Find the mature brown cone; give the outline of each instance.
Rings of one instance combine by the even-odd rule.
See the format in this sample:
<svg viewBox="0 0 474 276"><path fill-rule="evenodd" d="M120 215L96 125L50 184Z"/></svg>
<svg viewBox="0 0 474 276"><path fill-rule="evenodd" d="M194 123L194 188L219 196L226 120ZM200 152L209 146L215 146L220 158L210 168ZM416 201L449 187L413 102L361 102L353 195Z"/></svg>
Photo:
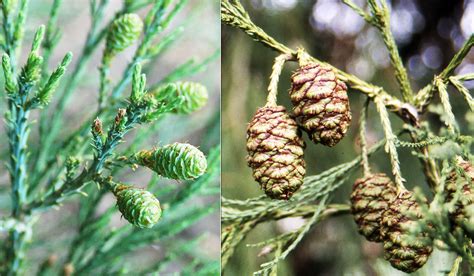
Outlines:
<svg viewBox="0 0 474 276"><path fill-rule="evenodd" d="M283 106L266 106L258 109L247 129L247 149L248 153L247 160L248 165L253 169L253 175L255 179L268 196L275 199L289 199L296 190L303 184L303 180L305 173L305 163L303 158L305 145L295 120L290 117Z"/></svg>
<svg viewBox="0 0 474 276"><path fill-rule="evenodd" d="M412 192L405 190L400 192L390 203L388 208L383 215L381 229L381 233L384 240L385 259L389 261L393 267L407 273L414 272L423 266L427 261L432 251L432 239L425 233L421 233L414 239L409 235L410 228L416 224L416 220L412 216L414 215L419 218L421 218L420 208L414 197Z"/></svg>
<svg viewBox="0 0 474 276"><path fill-rule="evenodd" d="M397 193L394 184L388 176L382 173L375 174L371 174L363 178L356 179L351 195L351 208L354 219L358 227L359 233L366 237L367 240L377 242L382 242L383 240L381 236L380 229L383 212L386 210L390 201L395 198Z"/></svg>
<svg viewBox="0 0 474 276"><path fill-rule="evenodd" d="M474 186L474 169L473 165L469 162L465 161L461 159L458 164L464 171L465 177L458 178L458 176L455 171L452 171L448 177L446 182L447 200L448 202L452 200L455 194L458 186L461 190L461 192L456 207L452 214L452 220L456 226L467 227L468 232L474 233L474 225L471 226L473 218L469 210L474 208ZM469 221L471 221L468 226L465 224Z"/></svg>
<svg viewBox="0 0 474 276"><path fill-rule="evenodd" d="M351 121L351 116L349 103L347 93L347 88L344 82L340 81L333 70L329 67L315 63L310 63L300 67L291 77L292 87L290 92L290 96L294 107L293 112L313 142L322 144L331 147L337 144L344 136L348 128Z"/></svg>

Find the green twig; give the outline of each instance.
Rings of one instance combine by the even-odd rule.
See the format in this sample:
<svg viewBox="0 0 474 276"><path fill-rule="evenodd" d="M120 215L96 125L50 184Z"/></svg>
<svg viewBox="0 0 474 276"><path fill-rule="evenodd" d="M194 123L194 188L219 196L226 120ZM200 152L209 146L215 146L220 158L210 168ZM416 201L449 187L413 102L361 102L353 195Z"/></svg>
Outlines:
<svg viewBox="0 0 474 276"><path fill-rule="evenodd" d="M381 4L379 5L376 0L368 0L368 5L372 15L372 19L368 22L378 28L382 36L384 42L388 50L390 57L391 62L395 70L395 76L401 88L402 95L403 101L411 103L413 100L413 94L408 77L406 70L404 66L401 58L394 38L390 28L390 13L387 4L385 0L379 0Z"/></svg>
<svg viewBox="0 0 474 276"><path fill-rule="evenodd" d="M392 130L391 124L388 113L386 109L382 99L376 97L375 102L381 121L385 134L386 141L385 150L389 155L392 167L392 173L395 179L396 184L399 189L406 189L403 184L404 180L405 181L401 174L400 166L400 162L399 162L397 150L395 145L396 137Z"/></svg>
<svg viewBox="0 0 474 276"><path fill-rule="evenodd" d="M272 73L270 77L270 81L267 91L268 89L268 94L267 99L266 106L276 106L277 104L278 87L279 79L281 73L283 69L283 67L286 61L290 60L293 56L286 54L282 54L275 58L275 60L272 69Z"/></svg>

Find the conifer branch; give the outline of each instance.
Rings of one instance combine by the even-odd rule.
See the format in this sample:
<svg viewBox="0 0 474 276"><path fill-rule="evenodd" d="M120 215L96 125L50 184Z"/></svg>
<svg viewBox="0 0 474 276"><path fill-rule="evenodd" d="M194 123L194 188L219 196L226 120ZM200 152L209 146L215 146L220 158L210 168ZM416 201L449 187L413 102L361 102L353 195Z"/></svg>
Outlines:
<svg viewBox="0 0 474 276"><path fill-rule="evenodd" d="M291 55L296 60L298 51L289 48L277 41L260 28L253 23L248 14L238 0L223 0L221 3L221 19L223 23L240 29L256 41L280 53ZM382 88L366 82L351 74L345 72L327 63L321 61L311 56L310 60L327 66L335 70L341 80L345 82L352 88L365 94L372 99L379 96L384 99L384 103L389 111L395 112L402 120L408 122L416 121L418 117L416 110L408 103L404 103L395 97L389 94Z"/></svg>
<svg viewBox="0 0 474 276"><path fill-rule="evenodd" d="M207 99L207 91L203 85L196 83L181 94L177 93L163 99L159 94L147 93L146 78L141 72L140 63L146 60L152 61L183 32L183 28L172 29L164 42L153 39L166 27L187 2L159 0L124 1L124 8L117 12L117 16L147 7L155 16L148 18L151 35L142 61L131 63L127 78L124 82L123 93L128 83L132 83L131 93L125 97L118 95L113 103L109 101L99 115L110 127L104 132L101 120L91 120L68 137L73 139L56 144L59 131L68 102L92 54L106 34L110 23L103 27L101 22L109 0L90 0L92 26L81 56L65 86L59 86L73 57L68 52L52 72L48 72L48 61L59 39L59 29L55 27L62 0L53 0L47 27L40 27L34 37L32 46L24 66L19 68L15 54L21 46L28 0L4 0L0 5L4 23L0 37L1 48L6 52L2 56L2 66L5 83L2 95L9 107L5 115L10 154L9 172L11 180L12 214L0 219L0 231L9 233L5 240L2 234L2 251L0 255L0 275L13 275L38 271L39 275L60 273L61 268L65 269L64 273L113 275L124 272L124 268L130 264L116 261L133 251L145 249L157 241L172 249L171 241L181 240L177 235L217 209L218 205L205 203L189 208L189 203L194 196L216 196L216 177L220 166L219 151L209 151L209 171L197 180L181 185L149 186L160 195L166 195L161 200L166 212L163 225L157 224L153 231L140 231L128 224L116 231L110 227L111 217L117 213L117 206L111 205L105 213L98 213L98 204L109 192L105 179L124 176L126 168L109 165L115 154L133 155L159 127L152 125L121 152L117 152L117 148L127 133L141 124L150 124L162 118L166 114L191 107L188 113L204 106ZM51 207L60 208L63 203L79 193L89 198L77 198L82 203L79 212L79 235L74 239L66 262L50 257L39 263L34 260L29 262L24 261L30 241L38 236L33 234L35 223ZM129 209L118 208L135 227L152 227L160 218L155 209L149 210L146 204L152 202L156 208L160 204L151 191L143 194L137 186L129 189L142 200L131 204L127 194L118 195L116 189L112 191L117 201ZM186 272L215 273L218 269L217 260L197 257L198 244L190 243L187 256L177 255L173 258L183 260L188 256L196 259L198 264L185 265ZM31 149L27 147L30 122L28 115L35 108L46 108L39 120L41 125L39 137L43 139L40 145L35 145L36 153L30 162ZM182 78L203 69L206 64L199 63L186 70L174 72L173 78ZM205 99L199 98L199 105L195 104L196 87L205 91ZM149 267L148 271L159 271L172 267L164 262L158 267ZM47 106L55 94L60 98L56 106ZM101 184L100 191L88 184L94 182ZM67 219L68 225L75 225L77 220ZM169 167L179 161L167 159ZM92 123L92 148L89 132ZM127 240L121 240L123 233L127 234ZM0 194L11 190L2 188ZM57 251L55 244L50 247ZM180 157L182 161L189 156ZM55 93L59 87L61 93Z"/></svg>

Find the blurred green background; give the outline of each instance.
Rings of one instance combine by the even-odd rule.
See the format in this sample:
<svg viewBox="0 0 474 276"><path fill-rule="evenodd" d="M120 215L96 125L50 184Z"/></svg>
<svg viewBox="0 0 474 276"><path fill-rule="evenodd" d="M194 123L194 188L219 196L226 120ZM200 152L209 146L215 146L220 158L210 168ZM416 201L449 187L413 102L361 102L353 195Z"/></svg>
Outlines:
<svg viewBox="0 0 474 276"><path fill-rule="evenodd" d="M154 62L146 65L148 85L157 82L180 65L192 59L199 63L214 55L204 70L185 79L200 82L209 89L209 102L203 109L188 116L168 116L162 122L157 132L153 134L141 148L145 148L175 142L185 142L198 146L205 153L220 143L220 56L218 52L220 48L220 34L219 3L215 1L205 1L191 0L173 21L166 33L179 26L185 27L182 36ZM34 275L39 264L53 254L60 258L67 254L69 243L76 234L77 215L79 206L76 200L80 197L75 195L74 200L66 202L60 210L52 210L42 215L36 224L31 248L28 254L27 275ZM58 25L63 35L50 61L50 69L58 63L67 51L72 51L74 58L66 76L71 72L77 61L90 27L89 0L72 1L65 0L59 10ZM99 67L104 46L103 42L95 52L82 79L67 108L64 120L61 139L66 137L80 126L96 112L99 80ZM219 211L217 210L178 235L174 242L189 240L202 235L198 248L200 256L214 260L220 260L220 242ZM52 0L30 1L21 64L25 61L34 33L40 25L47 23ZM0 217L6 216L10 211L9 179L3 163L7 161L8 144L5 139L5 125L0 119L0 135L4 141L0 145L0 152L2 157L0 171ZM167 244L158 242L128 256L126 262L136 265L150 265L167 255ZM133 45L114 59L111 71L111 79L114 84L122 77L122 72L132 59L137 45ZM119 180L145 188L152 175L149 170L133 171L128 168L125 175L120 176ZM215 194L195 197L188 203L188 208L211 205L219 201L219 195ZM108 21L123 5L124 0L109 0L103 23ZM192 265L193 259L184 255L171 266L170 271L179 271L188 265ZM29 146L34 151L38 146L38 137L37 124L32 124ZM100 204L97 213L101 213L116 202L112 196L108 194ZM119 227L129 223L116 212L109 228ZM161 179L158 185L182 188L185 183ZM124 145L133 140L136 131L126 135ZM220 184L217 177L210 186L216 187ZM142 18L146 15L147 9L138 12ZM33 120L38 117L38 112L33 112ZM0 104L0 109L3 117L4 106ZM0 244L4 237L0 232ZM137 128L150 127L146 125ZM166 201L166 197L159 200Z"/></svg>
<svg viewBox="0 0 474 276"><path fill-rule="evenodd" d="M353 11L338 0L243 0L242 4L249 12L254 22L278 41L292 48L302 46L315 57L370 82L383 87L392 94L400 96L387 51L377 30L367 24ZM273 61L277 53L253 41L240 30L222 25L222 146L223 150L222 193L225 198L245 199L263 194L254 180L245 160L246 127L257 108L265 104L266 90ZM474 1L447 1L399 0L390 1L392 28L400 53L409 73L412 86L415 92L430 82L435 74L441 71L466 39L474 30ZM367 242L357 234L355 224L349 216L322 222L315 226L288 258L279 265L279 275L400 275L382 260L382 245ZM353 121L346 138L333 148L313 144L305 137L307 144L305 159L307 163L307 175L318 174L337 164L351 160L360 152L357 139L359 112L366 98L354 90L349 90ZM249 275L271 257L258 257L259 248L245 246L298 228L303 219L285 219L276 223L259 225L238 248L224 271L226 275ZM400 149L401 168L409 189L415 186L426 187L420 164L409 149ZM450 88L450 96L455 114L464 134L473 134L472 114L458 92ZM453 258L437 252L419 275L439 275L439 271L450 266ZM288 63L280 79L278 103L290 108L288 93L290 73L297 68L295 63ZM378 115L372 107L369 111L367 137L369 145L382 138L383 134ZM371 158L372 170L390 174L390 165L386 154L382 150ZM347 183L334 194L333 202L348 203L352 183ZM474 51L470 52L456 73L474 72ZM429 120L433 130L438 130L442 125L438 115L429 112L422 118ZM391 116L394 130L400 129L402 123L396 116ZM353 1L362 7L366 1ZM356 172L352 179L361 176L361 172ZM472 90L474 83L467 83L468 87Z"/></svg>

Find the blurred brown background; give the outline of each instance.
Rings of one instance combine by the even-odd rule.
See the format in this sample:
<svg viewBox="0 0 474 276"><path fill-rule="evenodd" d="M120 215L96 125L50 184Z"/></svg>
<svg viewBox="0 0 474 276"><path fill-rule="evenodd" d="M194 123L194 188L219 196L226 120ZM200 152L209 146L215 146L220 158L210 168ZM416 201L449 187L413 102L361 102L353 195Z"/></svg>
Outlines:
<svg viewBox="0 0 474 276"><path fill-rule="evenodd" d="M339 0L243 0L242 4L249 12L253 21L276 40L293 48L303 46L314 56L367 81L384 87L389 92L399 96L398 89L387 51L377 30L367 25L363 19ZM263 194L253 179L245 161L246 125L258 107L265 105L266 89L273 61L277 54L252 40L241 31L224 25L222 31L223 58L222 63L222 137L223 157L222 192L224 197L243 199ZM415 91L429 83L435 74L441 71L466 39L474 30L474 1L410 0L390 0L392 29ZM380 245L366 242L357 232L351 217L332 219L317 225L285 261L280 263L279 275L396 275L400 274L378 259L382 253ZM307 164L307 175L317 174L337 164L351 160L359 151L357 139L359 112L366 98L351 89L349 95L353 118L353 123L345 139L333 148L313 145L308 139L305 157ZM243 242L229 262L225 275L249 275L258 269L258 265L271 259L257 256L259 248L248 248L245 244L260 242L281 233L298 228L301 223L299 219L286 219L277 223L260 226ZM402 173L407 180L407 187L426 186L419 162L410 153L410 149L401 148L400 153ZM450 97L456 117L459 121L463 133L473 133L473 113L466 114L468 107L458 92L450 89ZM451 256L436 253L419 275L436 275L452 262ZM294 62L285 66L279 85L279 103L290 107L288 94L290 73L297 68ZM368 138L370 144L381 138L383 134L377 112L369 109ZM373 170L391 173L387 155L382 151L371 158ZM348 203L352 183L347 183L334 194L333 202ZM474 51L471 52L456 73L474 72ZM430 113L427 117L435 130L442 124L437 115ZM402 122L398 118L392 117L393 129L399 128ZM353 1L363 7L366 1ZM467 83L470 89L474 88L474 83ZM361 176L359 171L353 177Z"/></svg>

